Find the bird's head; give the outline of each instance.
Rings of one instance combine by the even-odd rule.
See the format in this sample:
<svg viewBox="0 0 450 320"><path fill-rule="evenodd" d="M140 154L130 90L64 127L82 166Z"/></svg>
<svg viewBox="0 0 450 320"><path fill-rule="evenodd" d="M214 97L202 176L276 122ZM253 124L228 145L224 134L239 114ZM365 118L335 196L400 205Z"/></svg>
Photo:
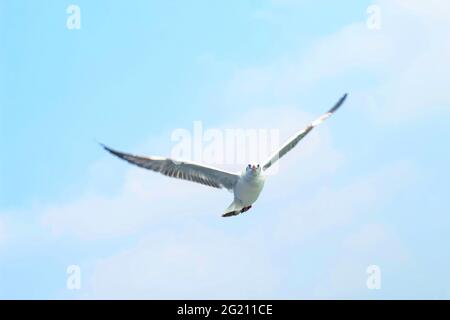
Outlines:
<svg viewBox="0 0 450 320"><path fill-rule="evenodd" d="M260 174L261 170L261 168L259 164L256 165L248 164L246 168L246 174L252 176L256 176Z"/></svg>

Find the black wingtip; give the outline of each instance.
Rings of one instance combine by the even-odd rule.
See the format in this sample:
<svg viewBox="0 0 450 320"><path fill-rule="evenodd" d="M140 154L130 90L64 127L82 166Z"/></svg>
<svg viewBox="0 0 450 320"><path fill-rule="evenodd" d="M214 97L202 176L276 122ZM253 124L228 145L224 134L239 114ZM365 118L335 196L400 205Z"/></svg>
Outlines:
<svg viewBox="0 0 450 320"><path fill-rule="evenodd" d="M339 100L329 111L329 113L333 113L334 112L343 104L346 99L348 95L348 93L345 93Z"/></svg>
<svg viewBox="0 0 450 320"><path fill-rule="evenodd" d="M108 147L104 144L98 141L95 142L100 145L100 146L106 150L108 150Z"/></svg>
<svg viewBox="0 0 450 320"><path fill-rule="evenodd" d="M110 148L104 144L100 142L97 141L98 144L105 150L113 154L116 154L116 151Z"/></svg>

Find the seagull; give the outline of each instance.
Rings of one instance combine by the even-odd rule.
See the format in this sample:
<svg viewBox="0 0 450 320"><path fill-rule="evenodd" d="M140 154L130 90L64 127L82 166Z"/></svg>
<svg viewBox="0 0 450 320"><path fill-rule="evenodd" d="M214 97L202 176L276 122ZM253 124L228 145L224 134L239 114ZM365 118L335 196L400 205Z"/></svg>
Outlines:
<svg viewBox="0 0 450 320"><path fill-rule="evenodd" d="M229 205L222 215L222 217L228 217L235 216L248 211L258 198L263 188L266 177L264 172L296 146L312 129L323 122L328 118L343 104L347 97L345 93L339 100L330 110L311 123L302 130L296 133L278 150L271 155L262 165L258 164L248 164L245 169L240 173L234 173L225 171L217 168L183 160L177 160L161 157L147 157L134 155L117 151L105 145L100 143L103 148L112 154L134 165L157 172L170 177L191 181L219 189L224 188L233 192L234 196L233 202Z"/></svg>

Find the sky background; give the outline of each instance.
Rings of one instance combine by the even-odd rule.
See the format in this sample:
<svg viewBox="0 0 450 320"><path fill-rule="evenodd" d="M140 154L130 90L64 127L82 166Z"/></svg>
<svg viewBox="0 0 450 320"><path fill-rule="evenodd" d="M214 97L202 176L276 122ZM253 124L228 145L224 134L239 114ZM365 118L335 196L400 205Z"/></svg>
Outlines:
<svg viewBox="0 0 450 320"><path fill-rule="evenodd" d="M449 195L450 128L449 63L450 2L442 0L316 1L300 0L194 1L0 1L0 299L159 298L270 298L305 299L328 298L385 299L404 298L450 299L450 213ZM228 192L161 176L129 165L106 154L95 141L102 141L117 149L140 154L169 156L174 145L170 135L179 127L192 131L194 121L202 121L203 129L264 128L279 130L282 141L325 111L346 91L350 96L339 112L307 137L280 162L279 172L269 178L259 199L247 214L225 220L219 216L232 200ZM77 4L81 10L81 30L69 30L66 25L68 5ZM73 264L81 269L81 290L68 290L66 269ZM381 269L381 289L368 290L366 268L376 264ZM375 4L380 11L380 29L369 28L367 8Z"/></svg>

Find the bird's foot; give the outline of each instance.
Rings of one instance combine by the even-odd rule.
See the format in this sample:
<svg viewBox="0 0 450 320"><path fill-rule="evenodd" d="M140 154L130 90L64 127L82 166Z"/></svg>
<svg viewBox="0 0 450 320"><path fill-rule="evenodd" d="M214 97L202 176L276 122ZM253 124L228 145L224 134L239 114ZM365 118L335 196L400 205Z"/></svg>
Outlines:
<svg viewBox="0 0 450 320"><path fill-rule="evenodd" d="M249 206L244 207L241 211L241 213L243 213L249 210L252 206L251 205Z"/></svg>

